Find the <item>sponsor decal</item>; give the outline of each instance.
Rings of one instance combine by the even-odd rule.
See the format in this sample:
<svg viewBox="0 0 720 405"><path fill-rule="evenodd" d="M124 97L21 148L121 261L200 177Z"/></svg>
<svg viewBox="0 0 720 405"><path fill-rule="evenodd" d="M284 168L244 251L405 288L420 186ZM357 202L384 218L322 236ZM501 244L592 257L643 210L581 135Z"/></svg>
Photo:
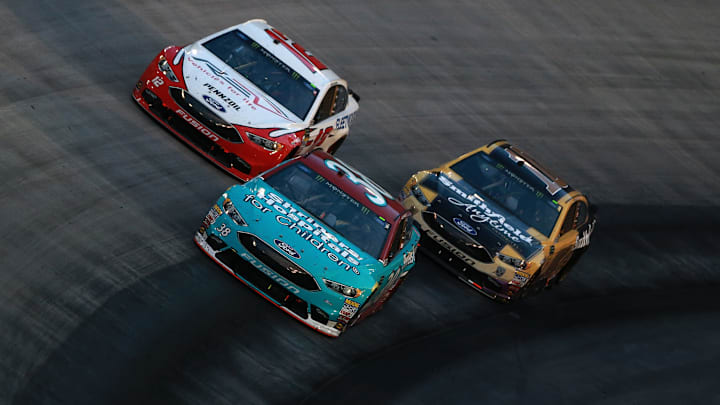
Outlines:
<svg viewBox="0 0 720 405"><path fill-rule="evenodd" d="M514 282L521 287L525 285L529 279L529 274L516 270L513 278L513 282Z"/></svg>
<svg viewBox="0 0 720 405"><path fill-rule="evenodd" d="M218 205L217 204L212 207L211 208L204 219L202 224L202 228L207 229L212 225L213 225L222 212Z"/></svg>
<svg viewBox="0 0 720 405"><path fill-rule="evenodd" d="M336 193L339 197L345 200L355 206L362 209L360 203L354 199L344 191L336 186L328 180L323 177L323 176L318 174L315 179L319 182L322 181L322 184L332 191Z"/></svg>
<svg viewBox="0 0 720 405"><path fill-rule="evenodd" d="M268 105L260 104L261 97L255 94L226 72L207 60L196 57L190 57L188 54L188 60L190 64L211 79L216 82L219 87L219 91L226 91L234 95L242 98L244 103L252 110L256 110L258 107L289 121L291 121L282 109L279 108L264 97L261 98ZM202 62L204 66L197 62L196 61Z"/></svg>
<svg viewBox="0 0 720 405"><path fill-rule="evenodd" d="M301 257L294 248L282 240L274 239L274 241L275 245L290 256L296 259L300 259Z"/></svg>
<svg viewBox="0 0 720 405"><path fill-rule="evenodd" d="M216 88L212 85L208 83L204 83L203 86L207 88L210 92L218 97L223 101L231 108L237 111L240 111L240 106L232 99ZM205 100L207 102L220 111L225 112L225 110L221 104L212 98L204 95L203 97Z"/></svg>
<svg viewBox="0 0 720 405"><path fill-rule="evenodd" d="M244 252L241 253L241 257L252 264L252 265L292 293L299 294L300 290L289 282L280 276L275 273L269 268L262 263L257 260L252 256Z"/></svg>
<svg viewBox="0 0 720 405"><path fill-rule="evenodd" d="M347 167L338 161L337 160L325 160L325 165L332 170L338 172L343 172L348 179L355 184L363 186L366 191L365 195L369 201L378 206L386 206L387 202L383 195L385 195L389 198L393 198L378 188L372 181L361 175L356 175Z"/></svg>
<svg viewBox="0 0 720 405"><path fill-rule="evenodd" d="M356 302L349 299L345 299L344 303L339 313L338 320L340 322L346 323L350 321L350 320L359 309L360 304Z"/></svg>
<svg viewBox="0 0 720 405"><path fill-rule="evenodd" d="M403 255L403 267L406 267L411 265L414 264L415 260L415 251L416 247L411 250L407 252Z"/></svg>
<svg viewBox="0 0 720 405"><path fill-rule="evenodd" d="M215 142L219 141L219 137L215 135L208 129L198 122L190 115L183 110L178 108L175 113L180 116L186 121L200 132L211 140Z"/></svg>
<svg viewBox="0 0 720 405"><path fill-rule="evenodd" d="M199 245L202 249L209 253L214 252L214 251L207 243L205 239L207 235L201 227L199 232L194 238L194 239Z"/></svg>
<svg viewBox="0 0 720 405"><path fill-rule="evenodd" d="M337 118L336 121L335 125L335 129L342 129L349 128L354 120L356 113L351 113L353 114L346 115L340 118Z"/></svg>
<svg viewBox="0 0 720 405"><path fill-rule="evenodd" d="M452 219L456 226L457 226L462 230L467 233L473 236L477 236L477 231L469 224L463 220L459 218L456 217Z"/></svg>
<svg viewBox="0 0 720 405"><path fill-rule="evenodd" d="M531 236L507 222L504 216L494 211L482 200L474 195L469 195L457 187L452 180L444 176L440 176L439 179L441 183L466 200L464 201L450 196L447 201L454 205L464 208L466 212L470 214L469 218L473 221L479 223L486 223L497 232L503 235L514 242L524 242L532 246L534 240Z"/></svg>
<svg viewBox="0 0 720 405"><path fill-rule="evenodd" d="M505 274L506 270L505 268L498 266L496 270L495 269L495 274L497 277L501 277Z"/></svg>
<svg viewBox="0 0 720 405"><path fill-rule="evenodd" d="M575 250L583 248L589 245L590 241L590 237L594 229L596 221L593 221L582 233L577 235L574 248Z"/></svg>
<svg viewBox="0 0 720 405"><path fill-rule="evenodd" d="M308 146L312 145L313 146L320 147L327 139L333 130L333 126L329 126L324 129L319 129L318 133L315 135L308 136L303 146Z"/></svg>
<svg viewBox="0 0 720 405"><path fill-rule="evenodd" d="M207 104L208 104L212 107L222 112L226 112L225 108L219 102L208 96L203 94L203 98Z"/></svg>
<svg viewBox="0 0 720 405"><path fill-rule="evenodd" d="M444 239L439 235L430 229L427 229L426 234L429 236L444 248L446 249L469 265L474 267L475 263L470 257L460 250L456 248L451 244Z"/></svg>
<svg viewBox="0 0 720 405"><path fill-rule="evenodd" d="M311 217L293 207L291 204L274 193L270 192L262 196L250 194L246 195L244 200L263 213L276 213L275 220L280 224L295 232L298 236L305 240L316 249L339 267L359 275L357 267L363 259L358 253L339 239Z"/></svg>

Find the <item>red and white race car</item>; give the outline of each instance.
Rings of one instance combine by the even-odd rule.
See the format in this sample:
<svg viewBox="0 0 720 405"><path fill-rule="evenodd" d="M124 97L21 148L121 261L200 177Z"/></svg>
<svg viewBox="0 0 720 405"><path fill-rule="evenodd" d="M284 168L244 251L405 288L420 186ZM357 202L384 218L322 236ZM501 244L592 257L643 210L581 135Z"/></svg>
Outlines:
<svg viewBox="0 0 720 405"><path fill-rule="evenodd" d="M133 91L133 98L157 120L203 155L239 179L247 180L289 158L317 148L334 153L346 138L360 99L348 89L347 83L304 48L262 20L256 19L223 30L184 47L170 46L162 50L144 72Z"/></svg>

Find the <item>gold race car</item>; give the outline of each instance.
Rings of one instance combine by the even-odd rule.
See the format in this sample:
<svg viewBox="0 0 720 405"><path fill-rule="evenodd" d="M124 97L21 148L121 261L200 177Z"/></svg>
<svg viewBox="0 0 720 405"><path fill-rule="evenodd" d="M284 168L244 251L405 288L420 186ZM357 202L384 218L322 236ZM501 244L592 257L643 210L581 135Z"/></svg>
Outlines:
<svg viewBox="0 0 720 405"><path fill-rule="evenodd" d="M416 224L422 230L421 249L470 286L489 297L499 301L509 301L538 292L562 280L588 247L596 222L596 207L590 204L586 196L570 187L525 153L507 142L500 139L431 170L421 171L411 177L400 194L405 207L413 211Z"/></svg>

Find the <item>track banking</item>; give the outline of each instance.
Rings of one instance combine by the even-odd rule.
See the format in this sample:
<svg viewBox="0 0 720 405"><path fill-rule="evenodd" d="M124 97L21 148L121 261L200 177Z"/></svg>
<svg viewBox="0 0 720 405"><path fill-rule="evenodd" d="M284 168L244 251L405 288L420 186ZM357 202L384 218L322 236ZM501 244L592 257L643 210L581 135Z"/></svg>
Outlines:
<svg viewBox="0 0 720 405"><path fill-rule="evenodd" d="M363 259L356 251L341 241L311 217L298 210L273 192L262 195L247 194L244 200L263 213L274 212L278 214L275 218L277 222L295 232L298 236L307 241L316 249L339 267L359 275L357 267Z"/></svg>

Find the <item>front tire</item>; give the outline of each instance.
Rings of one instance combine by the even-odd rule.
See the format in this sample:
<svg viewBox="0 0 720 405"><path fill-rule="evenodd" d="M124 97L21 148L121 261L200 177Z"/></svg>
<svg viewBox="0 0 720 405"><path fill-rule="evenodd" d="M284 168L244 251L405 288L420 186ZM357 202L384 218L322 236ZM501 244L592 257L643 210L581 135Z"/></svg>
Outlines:
<svg viewBox="0 0 720 405"><path fill-rule="evenodd" d="M327 151L329 154L334 155L343 143L347 137L348 136L344 136L330 146Z"/></svg>

